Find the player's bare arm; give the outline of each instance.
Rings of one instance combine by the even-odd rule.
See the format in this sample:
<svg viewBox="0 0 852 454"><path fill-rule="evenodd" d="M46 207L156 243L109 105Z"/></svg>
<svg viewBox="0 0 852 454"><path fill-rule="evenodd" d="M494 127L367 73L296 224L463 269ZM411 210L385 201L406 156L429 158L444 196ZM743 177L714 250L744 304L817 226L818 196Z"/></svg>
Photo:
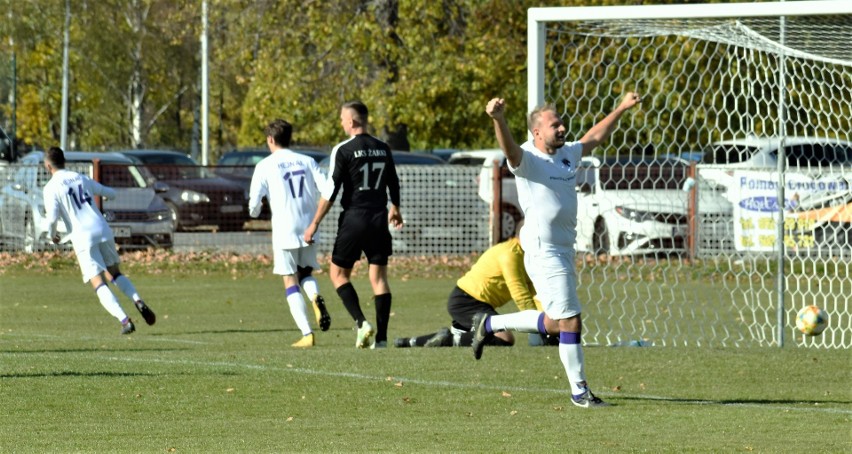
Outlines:
<svg viewBox="0 0 852 454"><path fill-rule="evenodd" d="M488 103L485 110L488 115L492 118L495 130L495 134L499 145L511 166L516 167L520 165L523 154L521 148L517 145L512 136L504 114L505 112L505 100L502 98L493 98Z"/></svg>
<svg viewBox="0 0 852 454"><path fill-rule="evenodd" d="M640 94L633 92L626 93L618 107L590 129L580 140L583 145L583 155L589 155L593 149L608 138L611 133L615 128L622 114L636 105L641 102Z"/></svg>
<svg viewBox="0 0 852 454"><path fill-rule="evenodd" d="M314 237L322 221L331 208L331 202L324 198L320 198L314 218L305 231L304 236L304 240L309 244L314 244Z"/></svg>

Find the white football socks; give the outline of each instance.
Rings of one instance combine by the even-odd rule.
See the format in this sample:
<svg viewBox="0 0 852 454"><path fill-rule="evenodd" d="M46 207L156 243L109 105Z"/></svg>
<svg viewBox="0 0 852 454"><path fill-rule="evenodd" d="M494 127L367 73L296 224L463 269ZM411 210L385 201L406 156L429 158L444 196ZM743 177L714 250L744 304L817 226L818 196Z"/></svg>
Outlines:
<svg viewBox="0 0 852 454"><path fill-rule="evenodd" d="M306 306L304 298L296 285L287 290L287 297L286 297L290 310L291 315L304 336L312 333L312 331L308 318ZM292 291L293 287L297 290Z"/></svg>
<svg viewBox="0 0 852 454"><path fill-rule="evenodd" d="M319 293L319 289L318 284L316 280L313 276L309 276L301 280L300 284L305 293L308 297L309 300L313 302Z"/></svg>
<svg viewBox="0 0 852 454"><path fill-rule="evenodd" d="M102 306L113 316L122 322L129 317L126 315L115 296L106 284L105 284L98 287L95 291L98 298Z"/></svg>
<svg viewBox="0 0 852 454"><path fill-rule="evenodd" d="M509 314L499 315L489 317L490 324L493 332L508 330L527 333L538 333L538 322L541 312L534 310L528 310Z"/></svg>
<svg viewBox="0 0 852 454"><path fill-rule="evenodd" d="M137 292L134 286L129 279L122 274L117 277L113 282L121 291L125 295L135 302L141 300L141 298Z"/></svg>
<svg viewBox="0 0 852 454"><path fill-rule="evenodd" d="M564 343L560 342L558 347L560 359L562 362L571 387L572 394L576 395L584 392L586 388L582 388L578 385L586 383L586 378L584 370L584 357L582 345L578 343L574 344Z"/></svg>

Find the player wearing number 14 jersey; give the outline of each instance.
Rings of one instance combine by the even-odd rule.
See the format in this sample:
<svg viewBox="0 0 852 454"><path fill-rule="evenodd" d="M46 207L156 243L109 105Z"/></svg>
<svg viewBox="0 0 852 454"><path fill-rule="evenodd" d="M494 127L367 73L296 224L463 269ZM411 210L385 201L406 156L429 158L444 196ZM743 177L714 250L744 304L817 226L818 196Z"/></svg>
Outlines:
<svg viewBox="0 0 852 454"><path fill-rule="evenodd" d="M330 318L312 271L319 268L315 246L303 240L303 233L311 221L319 196L319 187L325 178L314 159L288 150L292 133L292 126L284 120L278 119L271 122L265 129L270 154L255 166L250 189L249 212L252 217L257 217L261 212L263 196L268 199L272 214L273 274L282 275L290 312L304 337L293 343L293 347L311 347L316 343L307 315L306 305L301 290L312 300L317 323L323 332L330 328Z"/></svg>
<svg viewBox="0 0 852 454"><path fill-rule="evenodd" d="M135 327L106 283L106 272L108 272L112 282L126 295L134 301L136 307L149 325L153 325L156 319L154 314L142 300L131 281L119 271L119 258L111 229L94 203L94 196L115 198L115 190L100 184L84 175L65 169L65 154L59 147L52 147L45 153L44 166L52 175L43 192L49 236L54 243L59 243L60 239L56 229L57 222L62 219L68 232L83 275L83 281L91 283L102 306L122 323L121 334L129 334L135 331Z"/></svg>
<svg viewBox="0 0 852 454"><path fill-rule="evenodd" d="M357 326L356 348L382 348L387 346L387 331L391 308L391 292L387 278L388 257L392 254L392 241L388 227L402 228L403 220L400 211L400 186L390 148L386 143L368 134L368 109L361 101L345 103L340 110L341 127L350 138L337 145L332 151L330 159L329 176L312 223L305 232L304 239L309 242L315 241L314 235L338 194L342 191L341 200L342 211L338 221L338 230L332 254L330 277L337 292ZM376 329L367 321L360 306L358 295L350 281L353 266L360 258L363 251L369 264L369 276L375 299Z"/></svg>

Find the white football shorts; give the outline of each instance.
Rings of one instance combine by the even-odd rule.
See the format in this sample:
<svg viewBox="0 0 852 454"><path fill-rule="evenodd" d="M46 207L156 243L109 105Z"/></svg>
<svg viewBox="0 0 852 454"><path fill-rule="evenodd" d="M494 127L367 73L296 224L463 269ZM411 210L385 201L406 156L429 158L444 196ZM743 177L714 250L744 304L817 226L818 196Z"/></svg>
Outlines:
<svg viewBox="0 0 852 454"><path fill-rule="evenodd" d="M537 253L526 251L524 258L526 270L537 292L536 298L540 301L547 316L554 320L566 319L581 314L581 307L577 294L577 282L574 258L574 252L565 253L545 252Z"/></svg>
<svg viewBox="0 0 852 454"><path fill-rule="evenodd" d="M274 264L273 273L279 275L291 275L297 273L297 267L310 267L317 271L320 267L317 260L316 247L315 243L304 247L293 249L278 249L274 250Z"/></svg>
<svg viewBox="0 0 852 454"><path fill-rule="evenodd" d="M114 240L110 239L96 244L87 249L75 250L79 265L82 273L83 281L87 282L107 270L107 267L119 264L120 261Z"/></svg>

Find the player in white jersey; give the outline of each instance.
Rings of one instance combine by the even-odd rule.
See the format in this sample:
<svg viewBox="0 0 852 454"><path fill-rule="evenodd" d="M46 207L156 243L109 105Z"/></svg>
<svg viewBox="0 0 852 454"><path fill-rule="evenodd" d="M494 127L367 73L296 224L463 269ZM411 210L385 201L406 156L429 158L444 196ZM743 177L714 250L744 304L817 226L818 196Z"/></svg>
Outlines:
<svg viewBox="0 0 852 454"><path fill-rule="evenodd" d="M331 320L323 299L319 292L318 283L312 275L313 269L319 268L316 256L316 246L304 241L303 234L311 222L319 200L319 186L324 183L325 177L314 159L288 150L292 133L292 126L286 121L278 119L266 126L267 144L271 154L256 165L252 179L250 190L249 210L252 217L258 217L261 211L263 196L268 199L272 214L272 242L274 262L273 273L283 276L287 300L291 314L302 333L303 337L291 346L296 347L312 347L316 342L308 319L306 306L301 290L305 291L313 305L317 323L323 332L329 329Z"/></svg>
<svg viewBox="0 0 852 454"><path fill-rule="evenodd" d="M480 359L484 345L495 333L504 330L559 335L559 354L570 384L573 404L587 408L608 405L590 391L584 371L584 359L581 341L581 309L576 290L576 275L574 255L577 215L576 174L582 155L588 154L611 134L623 113L641 101L639 95L631 92L626 94L617 108L594 126L577 142L565 143L565 126L553 106L547 105L536 108L529 114L528 125L534 139L518 146L513 139L505 117L505 100L496 97L486 105L486 113L492 118L498 142L506 157L511 171L515 174L520 205L525 215L525 223L520 234L521 245L525 252L525 265L545 312L523 311L511 314L491 316L483 313L474 317L474 358Z"/></svg>
<svg viewBox="0 0 852 454"><path fill-rule="evenodd" d="M140 297L135 287L128 278L121 273L113 233L96 206L93 197L98 196L109 198L115 197L115 191L81 174L65 169L65 154L59 147L52 147L45 153L44 166L52 175L43 191L49 237L55 243L62 241L55 228L60 217L65 224L83 275L83 281L91 283L102 306L122 323L121 334L129 334L135 331L135 326L123 310L117 299L106 284L106 274L110 276L111 281L126 295L133 300L136 307L141 313L147 324L153 325L156 319L155 315Z"/></svg>

